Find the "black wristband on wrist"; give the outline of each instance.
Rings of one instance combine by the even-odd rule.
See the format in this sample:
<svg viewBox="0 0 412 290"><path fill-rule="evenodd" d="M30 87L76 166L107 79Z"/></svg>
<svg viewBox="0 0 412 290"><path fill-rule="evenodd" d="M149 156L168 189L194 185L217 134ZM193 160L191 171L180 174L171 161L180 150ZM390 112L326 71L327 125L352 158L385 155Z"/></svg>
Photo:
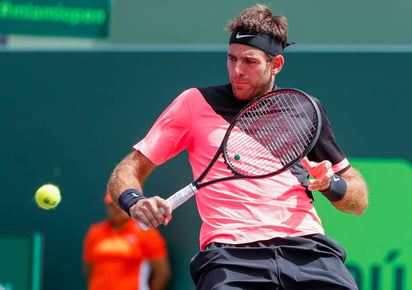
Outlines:
<svg viewBox="0 0 412 290"><path fill-rule="evenodd" d="M121 193L118 200L120 208L121 208L130 215L130 207L136 203L140 200L146 198L139 190L132 188L128 189Z"/></svg>
<svg viewBox="0 0 412 290"><path fill-rule="evenodd" d="M344 194L346 193L347 187L346 181L338 175L336 173L332 178L330 182L330 185L328 189L324 191L321 191L322 194L331 201L337 201L343 198Z"/></svg>

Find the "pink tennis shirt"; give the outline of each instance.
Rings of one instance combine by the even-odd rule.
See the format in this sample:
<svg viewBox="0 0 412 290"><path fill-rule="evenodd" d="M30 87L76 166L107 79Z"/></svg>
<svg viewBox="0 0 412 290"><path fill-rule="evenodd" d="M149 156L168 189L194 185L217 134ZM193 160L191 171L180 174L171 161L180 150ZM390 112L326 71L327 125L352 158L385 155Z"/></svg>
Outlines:
<svg viewBox="0 0 412 290"><path fill-rule="evenodd" d="M201 249L211 242L238 244L271 239L276 237L297 236L320 233L324 233L321 221L302 183L289 170L274 177L255 179L239 179L220 182L203 187L197 192L196 197L197 204L202 223L199 240ZM204 171L217 151L229 124L221 115L217 114L198 89L193 88L185 91L176 98L157 120L144 138L134 146L134 150L138 150L155 164L160 165L187 148L192 171L195 179ZM202 181L210 180L231 175L221 156ZM343 159L339 164L333 164L336 171L348 165L347 160Z"/></svg>

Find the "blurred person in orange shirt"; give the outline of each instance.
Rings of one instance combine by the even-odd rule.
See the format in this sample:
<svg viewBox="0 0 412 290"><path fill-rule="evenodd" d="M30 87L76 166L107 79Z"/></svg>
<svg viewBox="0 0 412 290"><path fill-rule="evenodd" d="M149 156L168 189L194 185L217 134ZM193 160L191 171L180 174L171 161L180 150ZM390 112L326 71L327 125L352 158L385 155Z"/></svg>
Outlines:
<svg viewBox="0 0 412 290"><path fill-rule="evenodd" d="M84 272L88 282L88 290L100 290L104 289L113 290L134 290L141 289L148 285L149 289L154 290L166 289L171 277L171 270L168 258L168 254L165 240L157 229L144 230L123 211L114 204L107 191L104 200L106 206L107 218L106 220L91 225L86 234L83 245L83 250ZM148 281L142 281L146 278L142 273L145 261L148 263L150 270Z"/></svg>

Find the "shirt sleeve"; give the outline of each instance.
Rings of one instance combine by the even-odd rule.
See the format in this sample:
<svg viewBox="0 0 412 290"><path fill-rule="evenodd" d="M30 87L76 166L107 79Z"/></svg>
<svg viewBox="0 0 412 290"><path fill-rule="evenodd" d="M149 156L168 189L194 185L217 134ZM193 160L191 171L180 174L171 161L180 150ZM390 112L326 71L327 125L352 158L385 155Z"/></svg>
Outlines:
<svg viewBox="0 0 412 290"><path fill-rule="evenodd" d="M141 231L140 238L142 245L142 251L144 255L145 259L152 260L162 259L167 257L168 253L165 240L157 229L149 229L145 231Z"/></svg>
<svg viewBox="0 0 412 290"><path fill-rule="evenodd" d="M159 165L174 157L189 146L192 120L191 113L191 104L193 101L194 94L199 94L199 90L191 88L185 91L178 96L159 117L143 139L133 146L134 150L139 151L156 165Z"/></svg>
<svg viewBox="0 0 412 290"><path fill-rule="evenodd" d="M316 103L317 103L320 110L321 115L322 125L320 135L318 140L313 149L309 152L308 156L309 160L320 162L324 160L329 160L332 164L332 168L335 173L341 173L347 170L350 166L349 162L341 148L337 144L330 121L328 119L327 114L325 109L318 99L315 98Z"/></svg>

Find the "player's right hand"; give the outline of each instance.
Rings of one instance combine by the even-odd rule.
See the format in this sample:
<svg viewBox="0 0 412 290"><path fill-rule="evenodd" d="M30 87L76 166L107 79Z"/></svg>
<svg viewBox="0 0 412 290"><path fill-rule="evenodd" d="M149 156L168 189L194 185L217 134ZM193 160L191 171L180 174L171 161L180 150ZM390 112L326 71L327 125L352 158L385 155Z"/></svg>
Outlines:
<svg viewBox="0 0 412 290"><path fill-rule="evenodd" d="M147 226L149 228L155 228L162 224L167 225L172 218L172 209L168 202L164 199L158 196L154 196L140 200L130 208L130 215L132 219Z"/></svg>

